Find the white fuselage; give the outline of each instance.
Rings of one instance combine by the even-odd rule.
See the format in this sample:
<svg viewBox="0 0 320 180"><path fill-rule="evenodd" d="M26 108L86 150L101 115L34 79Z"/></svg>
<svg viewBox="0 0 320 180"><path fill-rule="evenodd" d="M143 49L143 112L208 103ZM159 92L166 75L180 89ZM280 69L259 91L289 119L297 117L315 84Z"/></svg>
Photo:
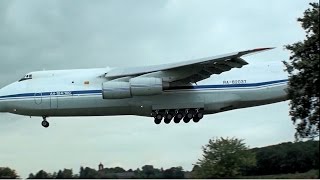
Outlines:
<svg viewBox="0 0 320 180"><path fill-rule="evenodd" d="M285 90L287 86L287 80L280 80L260 83L244 84L205 85L184 87L172 87L165 89L163 93L159 95L145 96L134 96L130 98L118 99L102 99L102 83L108 81L105 77L106 68L99 69L68 70L52 71L41 71L32 73L32 78L13 83L1 89L0 90L0 112L8 112L16 114L32 116L97 116L120 115L128 115L151 116L152 110L165 109L177 109L200 108L204 108L204 114L210 114L240 108L250 107L279 102L287 99L287 94Z"/></svg>

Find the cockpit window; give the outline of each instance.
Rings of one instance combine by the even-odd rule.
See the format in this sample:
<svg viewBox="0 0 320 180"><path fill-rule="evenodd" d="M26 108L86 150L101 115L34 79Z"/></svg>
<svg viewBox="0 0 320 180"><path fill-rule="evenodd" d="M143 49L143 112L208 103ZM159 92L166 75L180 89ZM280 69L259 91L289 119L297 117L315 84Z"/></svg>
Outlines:
<svg viewBox="0 0 320 180"><path fill-rule="evenodd" d="M28 74L26 75L22 78L18 81L20 82L21 81L32 79L32 74Z"/></svg>

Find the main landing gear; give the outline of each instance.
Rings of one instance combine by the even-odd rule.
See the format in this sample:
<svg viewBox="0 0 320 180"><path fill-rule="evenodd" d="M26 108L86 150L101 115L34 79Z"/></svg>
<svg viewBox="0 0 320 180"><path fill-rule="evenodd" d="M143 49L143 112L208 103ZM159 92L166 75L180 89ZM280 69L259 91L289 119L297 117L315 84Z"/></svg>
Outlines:
<svg viewBox="0 0 320 180"><path fill-rule="evenodd" d="M169 124L172 120L173 118L174 123L180 123L181 119L182 120L186 123L188 123L192 120L196 123L200 121L203 117L204 116L203 111L203 109L182 109L178 110L157 110L153 111L151 115L155 118L154 119L155 124L160 124L163 118L164 123Z"/></svg>
<svg viewBox="0 0 320 180"><path fill-rule="evenodd" d="M43 127L48 128L49 126L49 122L45 119L47 119L47 116L42 116L43 120L41 123L41 124Z"/></svg>

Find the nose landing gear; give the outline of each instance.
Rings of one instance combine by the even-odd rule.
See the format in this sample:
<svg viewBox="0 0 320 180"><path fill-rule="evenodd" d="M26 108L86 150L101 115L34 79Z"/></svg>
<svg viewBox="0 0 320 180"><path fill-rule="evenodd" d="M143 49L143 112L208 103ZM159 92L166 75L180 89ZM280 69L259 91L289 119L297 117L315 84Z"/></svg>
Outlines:
<svg viewBox="0 0 320 180"><path fill-rule="evenodd" d="M45 119L47 119L47 116L42 116L43 120L41 123L41 124L43 127L48 128L49 126L49 122Z"/></svg>

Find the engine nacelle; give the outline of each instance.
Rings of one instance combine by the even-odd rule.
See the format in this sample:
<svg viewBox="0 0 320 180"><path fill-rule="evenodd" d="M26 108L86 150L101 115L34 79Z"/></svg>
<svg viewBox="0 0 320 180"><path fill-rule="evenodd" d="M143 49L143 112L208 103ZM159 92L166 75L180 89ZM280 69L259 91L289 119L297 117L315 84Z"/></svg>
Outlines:
<svg viewBox="0 0 320 180"><path fill-rule="evenodd" d="M131 92L132 96L139 96L154 95L161 94L163 91L163 85L162 80L163 79L159 78L140 77L136 78L132 78L129 82L131 86Z"/></svg>
<svg viewBox="0 0 320 180"><path fill-rule="evenodd" d="M129 98L133 96L147 96L161 94L163 91L163 83L161 78L145 77L136 77L138 78L133 78L128 81L130 82L112 81L103 83L103 88L102 86L103 92L103 99L116 99Z"/></svg>
<svg viewBox="0 0 320 180"><path fill-rule="evenodd" d="M102 87L102 91L103 99L117 99L133 97L131 95L130 85L128 82L124 82L112 81L111 82L107 82L103 83Z"/></svg>

